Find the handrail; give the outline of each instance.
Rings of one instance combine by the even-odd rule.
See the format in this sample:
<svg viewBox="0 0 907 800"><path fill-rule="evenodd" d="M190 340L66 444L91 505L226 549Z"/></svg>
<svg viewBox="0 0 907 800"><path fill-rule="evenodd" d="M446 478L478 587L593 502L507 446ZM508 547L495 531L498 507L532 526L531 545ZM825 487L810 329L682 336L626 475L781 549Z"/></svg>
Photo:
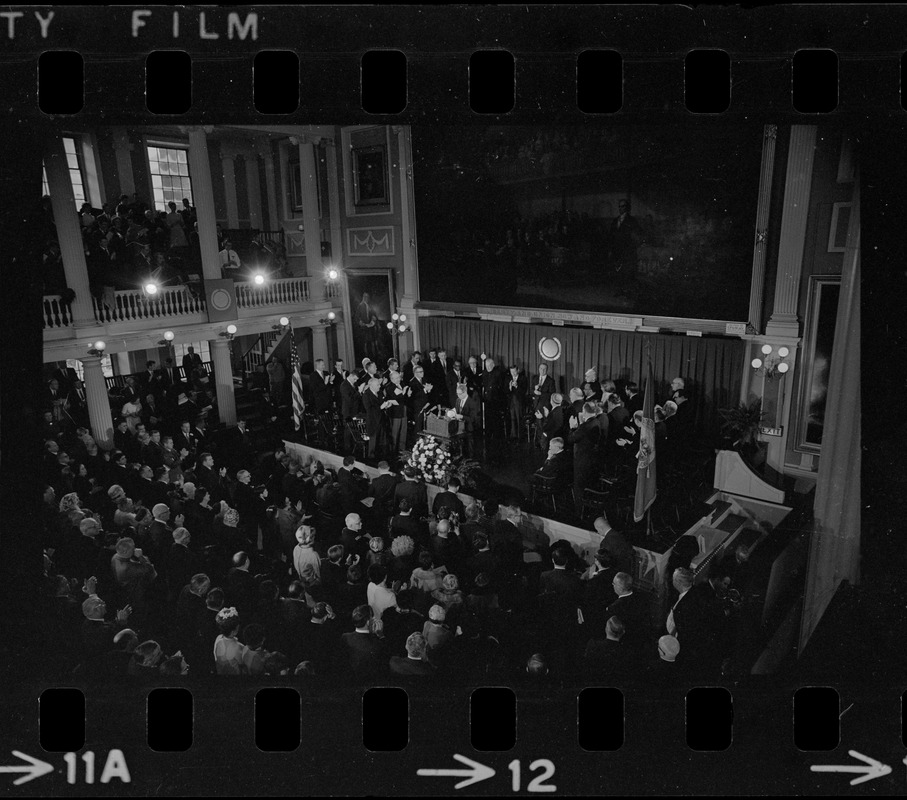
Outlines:
<svg viewBox="0 0 907 800"><path fill-rule="evenodd" d="M236 282L234 286L236 294L238 308L255 308L270 305L290 305L310 301L308 278L291 278L267 280L262 286L250 281Z"/></svg>
<svg viewBox="0 0 907 800"><path fill-rule="evenodd" d="M117 322L179 316L204 313L206 309L204 295L194 293L186 286L160 287L156 295L150 296L141 289L115 291L112 297L106 296L100 299L93 298L96 319L101 322Z"/></svg>
<svg viewBox="0 0 907 800"><path fill-rule="evenodd" d="M73 322L69 305L63 302L61 295L44 295L43 299L44 315L44 328L54 328L67 327Z"/></svg>

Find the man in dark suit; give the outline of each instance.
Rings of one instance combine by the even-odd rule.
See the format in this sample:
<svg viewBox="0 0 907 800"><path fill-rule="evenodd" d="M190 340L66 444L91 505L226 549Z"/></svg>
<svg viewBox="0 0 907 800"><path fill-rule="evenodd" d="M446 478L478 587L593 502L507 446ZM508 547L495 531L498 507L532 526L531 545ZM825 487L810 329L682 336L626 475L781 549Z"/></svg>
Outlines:
<svg viewBox="0 0 907 800"><path fill-rule="evenodd" d="M467 394L467 384L462 383L457 386L457 393L452 407L462 424L463 441L466 454L469 458L473 455L475 447L475 435L482 430L481 408L477 393Z"/></svg>
<svg viewBox="0 0 907 800"><path fill-rule="evenodd" d="M612 528L606 517L602 515L595 520L594 529L602 538L599 545L599 549L608 553L612 564L618 571L628 573L632 575L635 571L635 562L636 558L634 549L621 533Z"/></svg>
<svg viewBox="0 0 907 800"><path fill-rule="evenodd" d="M410 391L410 416L415 422L415 430L417 434L423 430L425 425L425 411L431 404L431 393L434 387L426 380L424 368L418 364L414 369L413 379L407 384Z"/></svg>
<svg viewBox="0 0 907 800"><path fill-rule="evenodd" d="M233 565L227 574L225 587L228 604L236 607L240 614L248 616L253 612L258 595L257 587L253 577L249 571L251 563L247 553L240 551L234 554L232 561Z"/></svg>
<svg viewBox="0 0 907 800"><path fill-rule="evenodd" d="M532 385L531 394L533 401L532 411L537 411L550 406L551 397L556 392L556 386L554 380L548 373L548 365L542 362L538 369L538 375Z"/></svg>
<svg viewBox="0 0 907 800"><path fill-rule="evenodd" d="M378 463L379 474L371 482L368 495L374 498L373 511L376 515L380 514L385 520L394 514L394 493L400 478L392 472L387 461L382 461Z"/></svg>
<svg viewBox="0 0 907 800"><path fill-rule="evenodd" d="M342 359L335 359L333 364L331 385L333 396L333 401L338 410L341 405L341 388L348 375L348 371L344 369L344 363Z"/></svg>
<svg viewBox="0 0 907 800"><path fill-rule="evenodd" d="M641 651L650 644L652 629L650 604L646 597L638 592L634 591L632 575L619 571L614 577L612 583L617 599L607 607L606 618L616 616L624 623L626 631L623 643L628 646Z"/></svg>
<svg viewBox="0 0 907 800"><path fill-rule="evenodd" d="M598 460L598 447L602 430L595 419L597 410L593 403L586 403L579 417L570 419L571 430L568 436L569 443L573 445L574 455L574 485L576 509L577 516L581 516L584 489L595 485L599 469Z"/></svg>
<svg viewBox="0 0 907 800"><path fill-rule="evenodd" d="M510 438L519 438L523 419L524 407L527 399L528 383L526 376L516 365L511 365L509 372L506 389L508 401L508 412L509 434Z"/></svg>
<svg viewBox="0 0 907 800"><path fill-rule="evenodd" d="M191 382L191 378L193 370L202 367L202 360L200 356L194 352L194 347L189 345L187 351L183 358L182 363L183 374L185 382Z"/></svg>
<svg viewBox="0 0 907 800"><path fill-rule="evenodd" d="M536 411L536 416L540 423L542 435L540 439L541 446L550 446L550 442L555 438L563 438L567 431L567 417L566 410L563 404L563 395L556 393L551 396L549 406Z"/></svg>
<svg viewBox="0 0 907 800"><path fill-rule="evenodd" d="M66 407L71 418L77 427L89 427L89 419L87 407L87 395L83 382L77 379L73 381L73 385L67 396L67 402Z"/></svg>
<svg viewBox="0 0 907 800"><path fill-rule="evenodd" d="M449 507L452 513L456 513L459 521L465 520L465 508L463 503L457 495L461 487L460 481L455 477L451 477L448 481L446 490L438 493L435 497L432 506L432 514L437 515L440 508L445 507Z"/></svg>
<svg viewBox="0 0 907 800"><path fill-rule="evenodd" d="M356 373L350 372L340 386L340 412L344 429L344 448L346 452L352 452L355 442L349 428L349 421L355 417L361 416L362 410L362 404L361 395L356 385L357 381Z"/></svg>
<svg viewBox="0 0 907 800"><path fill-rule="evenodd" d="M434 404L438 404L445 405L447 398L447 386L446 382L447 372L447 362L442 363L438 355L438 351L433 348L429 352L429 359L425 366L425 381L433 386L430 395L430 401Z"/></svg>
<svg viewBox="0 0 907 800"><path fill-rule="evenodd" d="M679 595L668 615L666 626L668 633L677 637L681 641L683 664L696 672L712 662L714 645L713 641L715 620L714 608L705 592L692 592L694 577L692 570L681 567L674 571L672 578L673 586Z"/></svg>
<svg viewBox="0 0 907 800"><path fill-rule="evenodd" d="M562 488L569 483L571 465L568 454L564 450L564 440L560 437L555 437L550 443L546 460L534 474L540 478L553 479L555 487Z"/></svg>
<svg viewBox="0 0 907 800"><path fill-rule="evenodd" d="M426 643L422 633L414 632L407 638L405 647L407 655L405 657L396 655L391 657L389 661L389 667L391 674L400 677L423 678L430 678L435 672L435 668L425 659Z"/></svg>
<svg viewBox="0 0 907 800"><path fill-rule="evenodd" d="M482 371L475 356L469 356L466 368L464 372L469 393L478 393L481 400L482 376Z"/></svg>
<svg viewBox="0 0 907 800"><path fill-rule="evenodd" d="M627 410L630 418L638 410L642 410L644 401L644 397L640 392L637 384L631 381L625 385L626 405Z"/></svg>
<svg viewBox="0 0 907 800"><path fill-rule="evenodd" d="M398 513L392 518L390 532L391 539L401 535L409 535L416 544L418 548L428 546L428 529L413 512L410 500L404 497L400 499L398 506Z"/></svg>
<svg viewBox="0 0 907 800"><path fill-rule="evenodd" d="M331 375L325 371L325 363L323 359L316 359L315 364L315 369L310 378L310 382L312 389L313 401L316 413L320 414L329 411L331 407L333 391L331 385L333 379Z"/></svg>
<svg viewBox="0 0 907 800"><path fill-rule="evenodd" d="M504 436L505 389L503 377L492 358L486 358L481 380L481 395L484 406L484 419L485 435L494 438L500 438Z"/></svg>
<svg viewBox="0 0 907 800"><path fill-rule="evenodd" d="M428 514L427 491L424 483L418 479L418 474L414 468L407 466L403 471L404 480L395 487L395 504L399 506L400 501L405 497L410 503L415 517L420 518Z"/></svg>
<svg viewBox="0 0 907 800"><path fill-rule="evenodd" d="M382 406L382 399L380 395L381 381L377 378L371 378L368 382L367 387L362 396L366 422L366 432L369 438L367 452L369 459L374 459L379 445L379 441L383 439L383 428L384 418Z"/></svg>
<svg viewBox="0 0 907 800"><path fill-rule="evenodd" d="M551 555L554 569L541 573L539 586L541 594L550 594L555 596L559 602L574 612L579 605L582 594L582 586L579 576L567 568L568 562L568 554L559 548L555 548Z"/></svg>
<svg viewBox="0 0 907 800"><path fill-rule="evenodd" d="M600 549L595 556L595 562L583 576L583 588L582 607L584 619L583 630L584 636L588 638L598 638L603 636L605 625L608 619L607 610L617 600L613 580L618 571L612 564L610 553Z"/></svg>
<svg viewBox="0 0 907 800"><path fill-rule="evenodd" d="M388 661L382 640L370 631L370 622L373 615L372 610L368 605L358 606L353 612L352 619L355 629L352 633L346 633L341 636L342 647L346 654L349 666L355 679L362 680L373 678L383 674L386 670Z"/></svg>
<svg viewBox="0 0 907 800"><path fill-rule="evenodd" d="M166 358L163 366L159 371L161 383L165 391L175 384L182 383L179 368L175 366L171 357Z"/></svg>
<svg viewBox="0 0 907 800"><path fill-rule="evenodd" d="M349 511L356 507L367 494L368 490L368 480L362 471L355 467L355 459L349 455L344 457L342 467L337 470L337 478L343 498L344 508Z"/></svg>
<svg viewBox="0 0 907 800"><path fill-rule="evenodd" d="M174 448L179 452L186 450L191 454L197 449L198 442L191 429L191 422L184 420L180 425L180 430L174 435L173 440Z"/></svg>
<svg viewBox="0 0 907 800"><path fill-rule="evenodd" d="M447 394L449 407L454 407L457 395L457 386L465 381L465 376L460 359L455 359L451 367L446 376Z"/></svg>
<svg viewBox="0 0 907 800"><path fill-rule="evenodd" d="M600 401L602 398L602 387L597 376L597 369L593 367L586 370L581 388L582 389L585 401Z"/></svg>

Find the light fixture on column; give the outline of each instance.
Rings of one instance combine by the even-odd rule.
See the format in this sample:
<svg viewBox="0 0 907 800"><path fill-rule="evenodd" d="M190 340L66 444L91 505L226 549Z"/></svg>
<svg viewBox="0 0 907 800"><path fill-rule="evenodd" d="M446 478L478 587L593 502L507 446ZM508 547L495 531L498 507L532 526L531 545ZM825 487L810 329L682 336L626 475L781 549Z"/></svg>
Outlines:
<svg viewBox="0 0 907 800"><path fill-rule="evenodd" d="M157 295L159 290L159 287L157 283L153 281L147 281L143 286L143 290L147 296L153 297Z"/></svg>
<svg viewBox="0 0 907 800"><path fill-rule="evenodd" d="M334 311L330 311L325 318L320 319L319 322L320 324L329 325L336 325L336 314Z"/></svg>
<svg viewBox="0 0 907 800"><path fill-rule="evenodd" d="M163 346L172 346L175 336L173 332L168 330L163 335L163 339L158 341L158 345Z"/></svg>
<svg viewBox="0 0 907 800"><path fill-rule="evenodd" d="M770 344L764 344L761 349L763 358L757 357L751 361L751 366L755 371L755 375L764 376L772 380L776 374L782 376L789 371L790 365L785 359L789 356L790 352L789 348L785 346L780 346L776 352Z"/></svg>
<svg viewBox="0 0 907 800"><path fill-rule="evenodd" d="M103 356L104 352L106 349L106 344L103 340L98 340L88 349L88 353L93 356Z"/></svg>
<svg viewBox="0 0 907 800"><path fill-rule="evenodd" d="M265 275L261 272L256 272L253 277L253 283L257 286L263 286L265 282Z"/></svg>
<svg viewBox="0 0 907 800"><path fill-rule="evenodd" d="M337 281L340 276L339 270L335 267L329 267L326 271L326 276L329 281Z"/></svg>
<svg viewBox="0 0 907 800"><path fill-rule="evenodd" d="M403 314L393 313L391 321L387 322L387 328L389 333L393 338L395 358L399 359L399 337L408 332L410 327L406 320L406 315Z"/></svg>
<svg viewBox="0 0 907 800"><path fill-rule="evenodd" d="M278 323L272 326L272 330L280 332L284 331L290 327L290 321L288 317L284 316L280 318Z"/></svg>
<svg viewBox="0 0 907 800"><path fill-rule="evenodd" d="M223 337L232 342L233 339L237 332L237 328L233 323L227 326L226 330L219 333L219 336Z"/></svg>

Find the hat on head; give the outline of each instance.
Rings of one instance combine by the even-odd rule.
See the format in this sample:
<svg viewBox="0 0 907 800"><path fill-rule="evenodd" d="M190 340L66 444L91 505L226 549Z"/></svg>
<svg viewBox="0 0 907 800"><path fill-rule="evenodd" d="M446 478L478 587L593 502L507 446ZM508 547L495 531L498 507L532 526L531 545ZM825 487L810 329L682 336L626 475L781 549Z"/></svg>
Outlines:
<svg viewBox="0 0 907 800"><path fill-rule="evenodd" d="M237 510L230 508L225 513L223 519L225 525L232 527L236 527L239 522L239 514Z"/></svg>
<svg viewBox="0 0 907 800"><path fill-rule="evenodd" d="M680 650L680 643L674 636L664 635L658 641L658 649L660 658L665 661L674 662Z"/></svg>

